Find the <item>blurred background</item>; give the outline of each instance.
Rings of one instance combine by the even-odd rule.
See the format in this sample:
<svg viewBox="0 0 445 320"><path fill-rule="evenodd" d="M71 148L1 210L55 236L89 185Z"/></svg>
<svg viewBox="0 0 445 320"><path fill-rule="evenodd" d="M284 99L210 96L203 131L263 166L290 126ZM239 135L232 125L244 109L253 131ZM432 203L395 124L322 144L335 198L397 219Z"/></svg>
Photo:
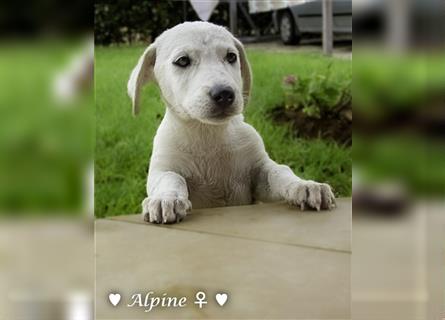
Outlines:
<svg viewBox="0 0 445 320"><path fill-rule="evenodd" d="M0 7L0 282L0 319L93 319L94 258L92 213L92 195L94 135L93 46L93 5L86 1L64 2L49 1L16 2L1 2Z"/></svg>
<svg viewBox="0 0 445 320"><path fill-rule="evenodd" d="M43 4L35 3L25 8L18 4L9 3L2 4L0 21L1 31L0 53L1 75L0 108L2 124L0 131L0 215L30 215L37 212L48 214L78 214L86 207L84 193L86 182L83 172L91 165L94 139L93 72L92 16L93 8L86 3L64 4L48 1Z"/></svg>
<svg viewBox="0 0 445 320"><path fill-rule="evenodd" d="M354 22L354 63L353 98L354 120L353 174L352 301L352 314L354 319L441 319L445 317L445 240L445 210L444 193L445 133L444 14L444 2L432 0L423 1L411 0L402 1L354 0L353 6Z"/></svg>

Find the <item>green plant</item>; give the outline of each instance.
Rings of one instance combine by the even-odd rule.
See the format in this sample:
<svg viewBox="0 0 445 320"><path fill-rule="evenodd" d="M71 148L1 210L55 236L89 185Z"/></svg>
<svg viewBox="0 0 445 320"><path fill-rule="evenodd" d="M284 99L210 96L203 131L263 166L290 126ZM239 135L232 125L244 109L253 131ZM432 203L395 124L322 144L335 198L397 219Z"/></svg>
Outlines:
<svg viewBox="0 0 445 320"><path fill-rule="evenodd" d="M331 70L331 64L329 64L325 74L315 73L307 77L298 77L291 75L286 76L283 81L284 97L286 109L301 110L307 117L319 119L323 117L328 113L339 111L351 100L351 81L338 82L332 77Z"/></svg>

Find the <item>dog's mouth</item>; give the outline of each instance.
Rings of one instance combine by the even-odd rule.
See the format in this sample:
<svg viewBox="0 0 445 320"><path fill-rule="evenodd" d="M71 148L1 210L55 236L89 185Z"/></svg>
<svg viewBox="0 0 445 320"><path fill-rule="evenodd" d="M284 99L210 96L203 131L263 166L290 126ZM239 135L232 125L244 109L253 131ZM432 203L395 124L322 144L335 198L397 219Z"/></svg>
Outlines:
<svg viewBox="0 0 445 320"><path fill-rule="evenodd" d="M209 118L214 119L223 119L228 118L235 115L236 114L235 110L231 109L214 109L209 116Z"/></svg>
<svg viewBox="0 0 445 320"><path fill-rule="evenodd" d="M237 108L236 108L230 108L226 109L215 109L210 112L207 116L206 118L211 121L218 122L223 122L228 120L232 117L237 115L241 112L237 111Z"/></svg>
<svg viewBox="0 0 445 320"><path fill-rule="evenodd" d="M220 120L232 117L233 116L237 115L241 112L242 108L240 107L236 101L232 104L227 106L223 106L216 104L211 104L211 107L208 111L207 117L213 119Z"/></svg>
<svg viewBox="0 0 445 320"><path fill-rule="evenodd" d="M221 110L223 111L218 111L212 112L208 115L206 117L200 118L200 121L204 123L211 124L222 124L226 122L238 114L235 110Z"/></svg>
<svg viewBox="0 0 445 320"><path fill-rule="evenodd" d="M229 121L232 118L242 113L243 109L243 105L238 102L240 101L236 99L233 104L224 106L225 105L218 104L211 101L205 101L203 104L202 101L191 102L189 108L187 103L183 107L189 116L191 118L207 124L222 124Z"/></svg>

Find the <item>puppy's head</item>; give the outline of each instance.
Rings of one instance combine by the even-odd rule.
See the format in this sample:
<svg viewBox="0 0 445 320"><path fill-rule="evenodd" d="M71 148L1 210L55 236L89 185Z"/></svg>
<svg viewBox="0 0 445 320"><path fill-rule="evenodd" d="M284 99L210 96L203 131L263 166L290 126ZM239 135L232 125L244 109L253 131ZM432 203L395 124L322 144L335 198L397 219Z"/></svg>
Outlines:
<svg viewBox="0 0 445 320"><path fill-rule="evenodd" d="M195 119L204 123L215 124L224 123L233 116L241 113L249 97L251 85L251 71L242 44L236 39L225 28L206 22L186 22L166 31L157 38L155 42L148 47L140 58L138 63L132 72L128 84L128 93L133 103L133 113L137 114L139 110L139 98L142 86L151 80L156 81L161 89L162 95L169 108L183 119Z"/></svg>

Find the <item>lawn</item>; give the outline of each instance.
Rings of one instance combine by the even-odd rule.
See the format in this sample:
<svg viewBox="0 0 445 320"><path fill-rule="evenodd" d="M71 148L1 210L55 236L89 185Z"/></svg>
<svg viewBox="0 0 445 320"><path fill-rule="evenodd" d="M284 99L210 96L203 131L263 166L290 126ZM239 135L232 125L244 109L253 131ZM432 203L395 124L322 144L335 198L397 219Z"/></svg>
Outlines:
<svg viewBox="0 0 445 320"><path fill-rule="evenodd" d="M140 212L140 204L146 194L146 175L152 148L152 140L164 113L164 109L157 87L149 84L143 93L140 116L132 117L130 101L126 94L126 84L131 71L143 51L144 47L97 47L96 51L95 78L96 102L95 199L95 211L97 217L136 213ZM253 71L253 88L251 100L245 112L247 122L253 125L263 137L267 150L272 158L278 162L289 165L297 175L306 178L329 183L337 196L349 196L351 192L351 149L340 146L333 142L321 140L304 140L294 137L288 126L275 124L267 112L283 101L281 82L284 76L289 74L302 75L310 75L314 72L321 73L332 63L332 71L339 80L352 75L352 67L350 61L327 58L315 53L280 53L249 50L248 55Z"/></svg>
<svg viewBox="0 0 445 320"><path fill-rule="evenodd" d="M53 87L54 75L66 69L74 52L79 52L79 40L53 40L2 42L0 46L0 111L2 122L0 128L0 215L45 215L80 214L84 204L84 170L91 162L94 138L93 97L92 93L70 104L60 104L53 98Z"/></svg>

